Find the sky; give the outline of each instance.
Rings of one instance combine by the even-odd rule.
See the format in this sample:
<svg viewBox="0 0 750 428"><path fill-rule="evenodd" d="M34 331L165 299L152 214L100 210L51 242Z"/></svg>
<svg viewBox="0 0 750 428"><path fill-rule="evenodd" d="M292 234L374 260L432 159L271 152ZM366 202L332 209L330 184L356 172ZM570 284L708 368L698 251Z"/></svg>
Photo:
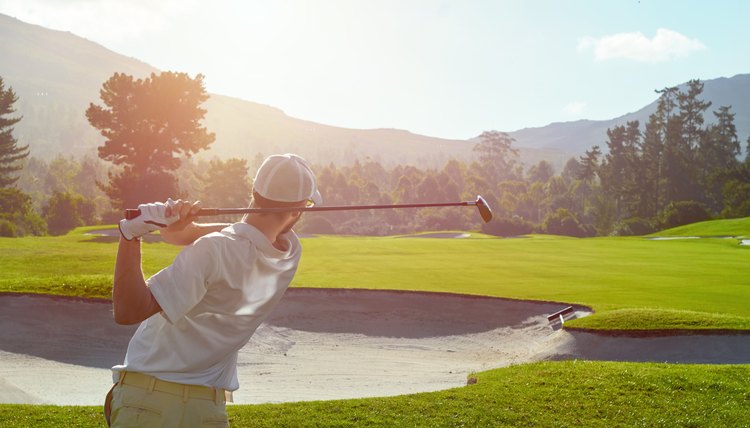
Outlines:
<svg viewBox="0 0 750 428"><path fill-rule="evenodd" d="M750 73L749 1L645 0L309 0L0 0L0 12L30 23L74 33L124 55L137 58L161 70L204 74L207 91L278 107L290 116L345 128L397 128L435 137L468 139L488 130L509 131L580 119L610 119L637 110L656 99L655 90L697 78L704 80Z"/></svg>

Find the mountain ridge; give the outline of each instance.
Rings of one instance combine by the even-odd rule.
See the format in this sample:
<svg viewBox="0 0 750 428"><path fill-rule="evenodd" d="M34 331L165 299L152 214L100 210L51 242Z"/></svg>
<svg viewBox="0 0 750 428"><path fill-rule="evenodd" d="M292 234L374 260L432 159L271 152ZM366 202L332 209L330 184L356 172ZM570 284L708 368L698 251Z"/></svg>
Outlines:
<svg viewBox="0 0 750 428"><path fill-rule="evenodd" d="M595 144L606 151L606 130L621 125L625 125L628 121L639 120L642 130L650 115L656 111L659 96L655 96L654 101L635 111L627 113L612 119L600 120L583 119L569 122L556 122L540 127L532 127L510 132L521 146L533 148L555 148L555 142L565 138L567 151L580 153L589 149ZM732 111L735 115L735 124L737 128L738 137L744 149L746 140L750 134L750 91L750 74L743 73L728 77L721 77L705 80L701 80L704 85L704 90L701 97L712 102L704 117L706 124L714 123L714 117L712 113L721 106L732 106ZM561 133L582 123L586 123L585 135L589 138L579 138L578 143L568 136L557 137L545 134ZM686 82L676 86L682 90L688 86Z"/></svg>
<svg viewBox="0 0 750 428"><path fill-rule="evenodd" d="M33 157L50 158L60 154L78 156L92 153L104 140L86 121L85 110L89 103L100 104L99 91L103 83L115 72L123 72L141 78L160 71L143 61L114 52L102 45L69 32L49 29L0 14L0 75L19 96L17 111L25 118L16 126L15 133L21 143L30 145ZM253 158L257 153L296 152L317 163L350 163L357 159L373 159L385 164L403 163L439 168L449 159L471 160L478 137L462 140L422 135L407 130L391 128L354 129L321 124L287 115L283 109L227 95L212 94L203 107L208 110L203 124L217 136L215 143L203 156L236 157ZM655 101L641 109L610 120L581 120L555 123L508 132L515 139L524 163L530 165L543 159L551 162L559 170L568 158L578 156L595 144L606 150L606 129L637 118L644 124ZM750 100L750 74L704 81L707 93L711 92L720 102L736 99L739 93ZM737 114L738 137L744 142L750 129L750 103L746 102ZM741 90L723 88L728 84L734 85L741 76Z"/></svg>

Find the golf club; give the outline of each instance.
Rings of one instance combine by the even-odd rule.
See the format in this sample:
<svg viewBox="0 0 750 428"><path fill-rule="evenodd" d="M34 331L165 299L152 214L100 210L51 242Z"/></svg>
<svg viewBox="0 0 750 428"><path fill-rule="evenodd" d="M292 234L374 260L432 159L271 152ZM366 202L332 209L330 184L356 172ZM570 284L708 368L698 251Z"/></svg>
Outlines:
<svg viewBox="0 0 750 428"><path fill-rule="evenodd" d="M396 204L376 205L327 206L300 207L278 208L202 208L197 214L197 216L206 216L227 215L257 213L267 213L297 211L310 212L359 210L378 209L415 208L460 206L476 206L484 222L489 223L492 218L492 213L491 209L483 197L478 195L475 201L439 203ZM129 220L138 217L141 211L137 209L127 209L125 213L125 218Z"/></svg>

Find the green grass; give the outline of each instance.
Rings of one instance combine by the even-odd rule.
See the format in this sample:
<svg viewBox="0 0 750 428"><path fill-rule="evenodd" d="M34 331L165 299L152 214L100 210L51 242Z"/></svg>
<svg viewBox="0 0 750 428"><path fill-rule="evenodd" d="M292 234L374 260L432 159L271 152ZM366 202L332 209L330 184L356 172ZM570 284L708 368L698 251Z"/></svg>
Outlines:
<svg viewBox="0 0 750 428"><path fill-rule="evenodd" d="M719 239L664 241L653 241L640 238L601 238L579 239L545 236L535 236L522 239L442 239L340 238L328 237L305 240L305 252L295 284L313 287L358 287L374 289L398 289L448 292L584 304L595 309L598 314L566 324L572 327L633 330L714 328L750 330L750 278L746 274L750 250L731 241Z"/></svg>
<svg viewBox="0 0 750 428"><path fill-rule="evenodd" d="M478 427L561 427L574 426L597 427L746 427L750 424L750 366L725 366L616 363L571 361L527 364L475 374L476 384L444 391L383 398L256 405L229 406L230 424L234 427ZM104 425L100 407L0 405L0 424L4 427L100 427Z"/></svg>
<svg viewBox="0 0 750 428"><path fill-rule="evenodd" d="M101 236L87 235L90 231L104 229L96 226L76 229L67 235L56 237L48 236L42 237L0 238L0 292L23 292L83 297L110 298L115 256L117 249L116 239ZM144 272L151 275L170 263L180 248L162 243L144 244Z"/></svg>
<svg viewBox="0 0 750 428"><path fill-rule="evenodd" d="M597 314L565 324L570 327L619 330L705 329L750 330L750 278L747 274L750 248L739 246L735 240L717 239L654 241L639 237L578 239L538 235L519 239L492 239L482 235L469 239L387 238L357 237L318 237L303 240L304 253L294 286L436 291L582 304L593 308ZM116 243L85 234L91 228L83 228L61 237L0 238L0 291L41 293L106 298L110 296ZM151 275L171 262L180 248L158 243L144 245L144 270Z"/></svg>
<svg viewBox="0 0 750 428"><path fill-rule="evenodd" d="M682 236L686 237L695 236L703 237L710 236L718 237L721 236L750 237L750 217L745 218L729 219L714 220L695 223L677 227L655 233L651 236Z"/></svg>
<svg viewBox="0 0 750 428"><path fill-rule="evenodd" d="M497 239L477 234L473 239L322 237L303 240L304 254L294 286L416 290L461 293L584 304L595 308L596 315L565 324L582 328L651 330L656 329L750 329L750 280L746 274L750 249L727 239L654 241L642 238L602 238L578 239L538 235L520 239ZM431 427L491 426L496 427L552 427L575 426L598 427L739 427L750 426L750 365L678 365L568 361L527 364L475 374L477 384L445 391L385 398L292 403L229 407L230 420L233 427L344 427L351 426L384 427L400 426ZM23 292L109 298L117 243L84 233L96 228L83 228L61 237L0 238L0 292ZM45 406L0 404L0 427L104 427L100 406ZM150 275L170 263L180 249L164 244L144 244L144 270ZM703 235L725 235L713 225Z"/></svg>

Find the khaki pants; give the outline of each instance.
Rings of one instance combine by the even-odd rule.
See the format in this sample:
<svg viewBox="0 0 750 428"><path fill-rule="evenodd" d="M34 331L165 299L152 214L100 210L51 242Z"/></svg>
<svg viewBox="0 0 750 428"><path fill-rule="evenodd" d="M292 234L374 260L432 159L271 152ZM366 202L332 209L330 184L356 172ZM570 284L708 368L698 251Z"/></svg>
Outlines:
<svg viewBox="0 0 750 428"><path fill-rule="evenodd" d="M120 379L107 396L105 404L105 417L110 425L115 428L128 427L163 427L167 428L190 427L229 427L226 409L225 391L222 389L166 382L144 374L131 372L120 373Z"/></svg>

